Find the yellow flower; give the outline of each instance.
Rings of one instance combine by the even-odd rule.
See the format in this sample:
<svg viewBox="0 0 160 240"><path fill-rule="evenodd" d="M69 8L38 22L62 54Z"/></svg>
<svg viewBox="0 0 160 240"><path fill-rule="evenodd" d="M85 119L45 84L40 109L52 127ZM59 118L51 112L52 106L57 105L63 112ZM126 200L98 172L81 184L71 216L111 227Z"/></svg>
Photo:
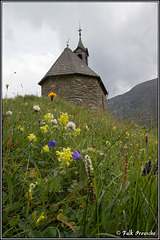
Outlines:
<svg viewBox="0 0 160 240"><path fill-rule="evenodd" d="M48 97L51 98L58 96L54 93L52 92L50 93L49 93Z"/></svg>
<svg viewBox="0 0 160 240"><path fill-rule="evenodd" d="M31 141L36 141L37 139L37 137L33 134L29 134L31 135L27 136L30 142Z"/></svg>
<svg viewBox="0 0 160 240"><path fill-rule="evenodd" d="M69 120L68 118L68 114L66 113L62 113L59 119L58 120L59 123L63 124L67 124Z"/></svg>
<svg viewBox="0 0 160 240"><path fill-rule="evenodd" d="M49 152L49 147L50 146L46 145L42 148L44 152Z"/></svg>
<svg viewBox="0 0 160 240"><path fill-rule="evenodd" d="M39 222L43 220L44 218L45 220L44 213L43 211L42 213L38 219L37 218L36 224L38 227Z"/></svg>
<svg viewBox="0 0 160 240"><path fill-rule="evenodd" d="M109 145L111 145L109 141L107 139L106 144L107 145L111 146Z"/></svg>
<svg viewBox="0 0 160 240"><path fill-rule="evenodd" d="M62 152L56 151L56 155L58 155L59 156L58 161L61 162L61 166L64 167L66 163L67 166L69 166L71 161L73 161L72 156L73 152L71 152L71 148L63 148L63 151Z"/></svg>
<svg viewBox="0 0 160 240"><path fill-rule="evenodd" d="M30 191L26 193L26 198L29 200L33 199L31 192Z"/></svg>
<svg viewBox="0 0 160 240"><path fill-rule="evenodd" d="M87 125L85 125L85 130L89 131L89 129Z"/></svg>
<svg viewBox="0 0 160 240"><path fill-rule="evenodd" d="M73 135L76 136L78 136L80 133L81 129L74 129Z"/></svg>
<svg viewBox="0 0 160 240"><path fill-rule="evenodd" d="M26 101L25 105L27 106L28 104Z"/></svg>
<svg viewBox="0 0 160 240"><path fill-rule="evenodd" d="M114 132L116 129L115 125L112 129L113 129Z"/></svg>
<svg viewBox="0 0 160 240"><path fill-rule="evenodd" d="M126 136L129 137L130 136L129 132L126 132Z"/></svg>
<svg viewBox="0 0 160 240"><path fill-rule="evenodd" d="M44 121L46 121L50 123L50 122L53 117L54 116L50 113L48 113L43 117L45 118Z"/></svg>
<svg viewBox="0 0 160 240"><path fill-rule="evenodd" d="M42 133L44 133L48 132L48 130L49 126L47 125L40 127Z"/></svg>
<svg viewBox="0 0 160 240"><path fill-rule="evenodd" d="M24 127L19 126L18 129L19 130L23 132L24 131Z"/></svg>

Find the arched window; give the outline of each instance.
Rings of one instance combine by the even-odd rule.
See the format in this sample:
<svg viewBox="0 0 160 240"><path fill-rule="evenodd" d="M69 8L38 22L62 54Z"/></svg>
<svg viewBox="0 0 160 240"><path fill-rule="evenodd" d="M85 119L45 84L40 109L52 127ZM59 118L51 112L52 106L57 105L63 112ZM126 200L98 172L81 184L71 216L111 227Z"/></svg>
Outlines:
<svg viewBox="0 0 160 240"><path fill-rule="evenodd" d="M78 54L78 56L81 60L82 59L82 55L80 54Z"/></svg>

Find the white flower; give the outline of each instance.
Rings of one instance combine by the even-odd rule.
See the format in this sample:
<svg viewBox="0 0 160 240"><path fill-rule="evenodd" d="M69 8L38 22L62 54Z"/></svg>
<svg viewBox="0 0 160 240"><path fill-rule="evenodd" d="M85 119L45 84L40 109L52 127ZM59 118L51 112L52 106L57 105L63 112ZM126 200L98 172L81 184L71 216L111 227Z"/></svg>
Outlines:
<svg viewBox="0 0 160 240"><path fill-rule="evenodd" d="M67 127L71 129L75 129L76 127L75 123L71 122L68 122L67 125Z"/></svg>
<svg viewBox="0 0 160 240"><path fill-rule="evenodd" d="M51 124L57 124L57 120L55 119L51 119Z"/></svg>
<svg viewBox="0 0 160 240"><path fill-rule="evenodd" d="M34 105L33 108L35 111L36 112L40 111L40 107L36 105Z"/></svg>
<svg viewBox="0 0 160 240"><path fill-rule="evenodd" d="M11 111L7 111L6 114L7 116L11 116L12 114L12 112Z"/></svg>
<svg viewBox="0 0 160 240"><path fill-rule="evenodd" d="M93 170L92 163L89 155L85 155L84 163L85 165L86 170L88 173L88 170L92 172Z"/></svg>

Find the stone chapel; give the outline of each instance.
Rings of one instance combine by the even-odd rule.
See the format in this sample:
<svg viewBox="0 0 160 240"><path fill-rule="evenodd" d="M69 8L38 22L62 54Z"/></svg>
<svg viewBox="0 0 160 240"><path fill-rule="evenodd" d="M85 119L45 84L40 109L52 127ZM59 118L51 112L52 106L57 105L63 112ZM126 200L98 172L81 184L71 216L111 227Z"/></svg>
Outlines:
<svg viewBox="0 0 160 240"><path fill-rule="evenodd" d="M102 109L106 110L106 97L108 93L101 79L88 65L88 58L89 56L88 49L84 47L81 38L81 29L79 29L79 40L77 48L73 51L69 48L68 44L62 53L38 84L41 86L41 92L42 96L48 96L49 93L52 92L56 93L59 97L63 98L67 101L74 103L74 104L83 106L90 109Z"/></svg>

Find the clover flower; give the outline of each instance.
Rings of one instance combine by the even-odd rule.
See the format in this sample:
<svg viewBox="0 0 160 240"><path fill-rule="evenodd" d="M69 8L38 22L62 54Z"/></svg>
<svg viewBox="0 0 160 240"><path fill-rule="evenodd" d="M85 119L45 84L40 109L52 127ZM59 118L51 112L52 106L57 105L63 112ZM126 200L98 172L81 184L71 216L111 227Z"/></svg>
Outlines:
<svg viewBox="0 0 160 240"><path fill-rule="evenodd" d="M34 105L33 108L35 111L36 112L40 111L40 107L36 105Z"/></svg>
<svg viewBox="0 0 160 240"><path fill-rule="evenodd" d="M51 119L51 124L57 124L58 123L56 119Z"/></svg>
<svg viewBox="0 0 160 240"><path fill-rule="evenodd" d="M49 147L50 147L54 148L56 144L56 141L54 140L49 142Z"/></svg>
<svg viewBox="0 0 160 240"><path fill-rule="evenodd" d="M49 148L48 145L44 145L46 146L42 147L42 150L45 152L49 152Z"/></svg>
<svg viewBox="0 0 160 240"><path fill-rule="evenodd" d="M81 159L81 153L74 150L72 156L73 159Z"/></svg>
<svg viewBox="0 0 160 240"><path fill-rule="evenodd" d="M11 116L12 114L12 112L11 111L7 111L6 114L7 116Z"/></svg>
<svg viewBox="0 0 160 240"><path fill-rule="evenodd" d="M63 148L63 151L62 152L56 151L56 155L58 155L59 156L58 161L61 162L61 166L64 167L65 165L69 166L71 164L69 163L73 161L72 156L73 152L71 152L71 148Z"/></svg>
<svg viewBox="0 0 160 240"><path fill-rule="evenodd" d="M31 135L27 136L30 142L31 141L36 141L37 139L37 137L33 134L29 134Z"/></svg>
<svg viewBox="0 0 160 240"><path fill-rule="evenodd" d="M71 122L68 122L67 125L67 127L71 129L75 129L76 127L75 123Z"/></svg>
<svg viewBox="0 0 160 240"><path fill-rule="evenodd" d="M68 114L66 113L62 113L59 119L58 120L59 123L64 125L68 123Z"/></svg>
<svg viewBox="0 0 160 240"><path fill-rule="evenodd" d="M145 168L143 170L142 176L146 176L145 175L150 173L151 169L151 161L150 161L145 164Z"/></svg>

